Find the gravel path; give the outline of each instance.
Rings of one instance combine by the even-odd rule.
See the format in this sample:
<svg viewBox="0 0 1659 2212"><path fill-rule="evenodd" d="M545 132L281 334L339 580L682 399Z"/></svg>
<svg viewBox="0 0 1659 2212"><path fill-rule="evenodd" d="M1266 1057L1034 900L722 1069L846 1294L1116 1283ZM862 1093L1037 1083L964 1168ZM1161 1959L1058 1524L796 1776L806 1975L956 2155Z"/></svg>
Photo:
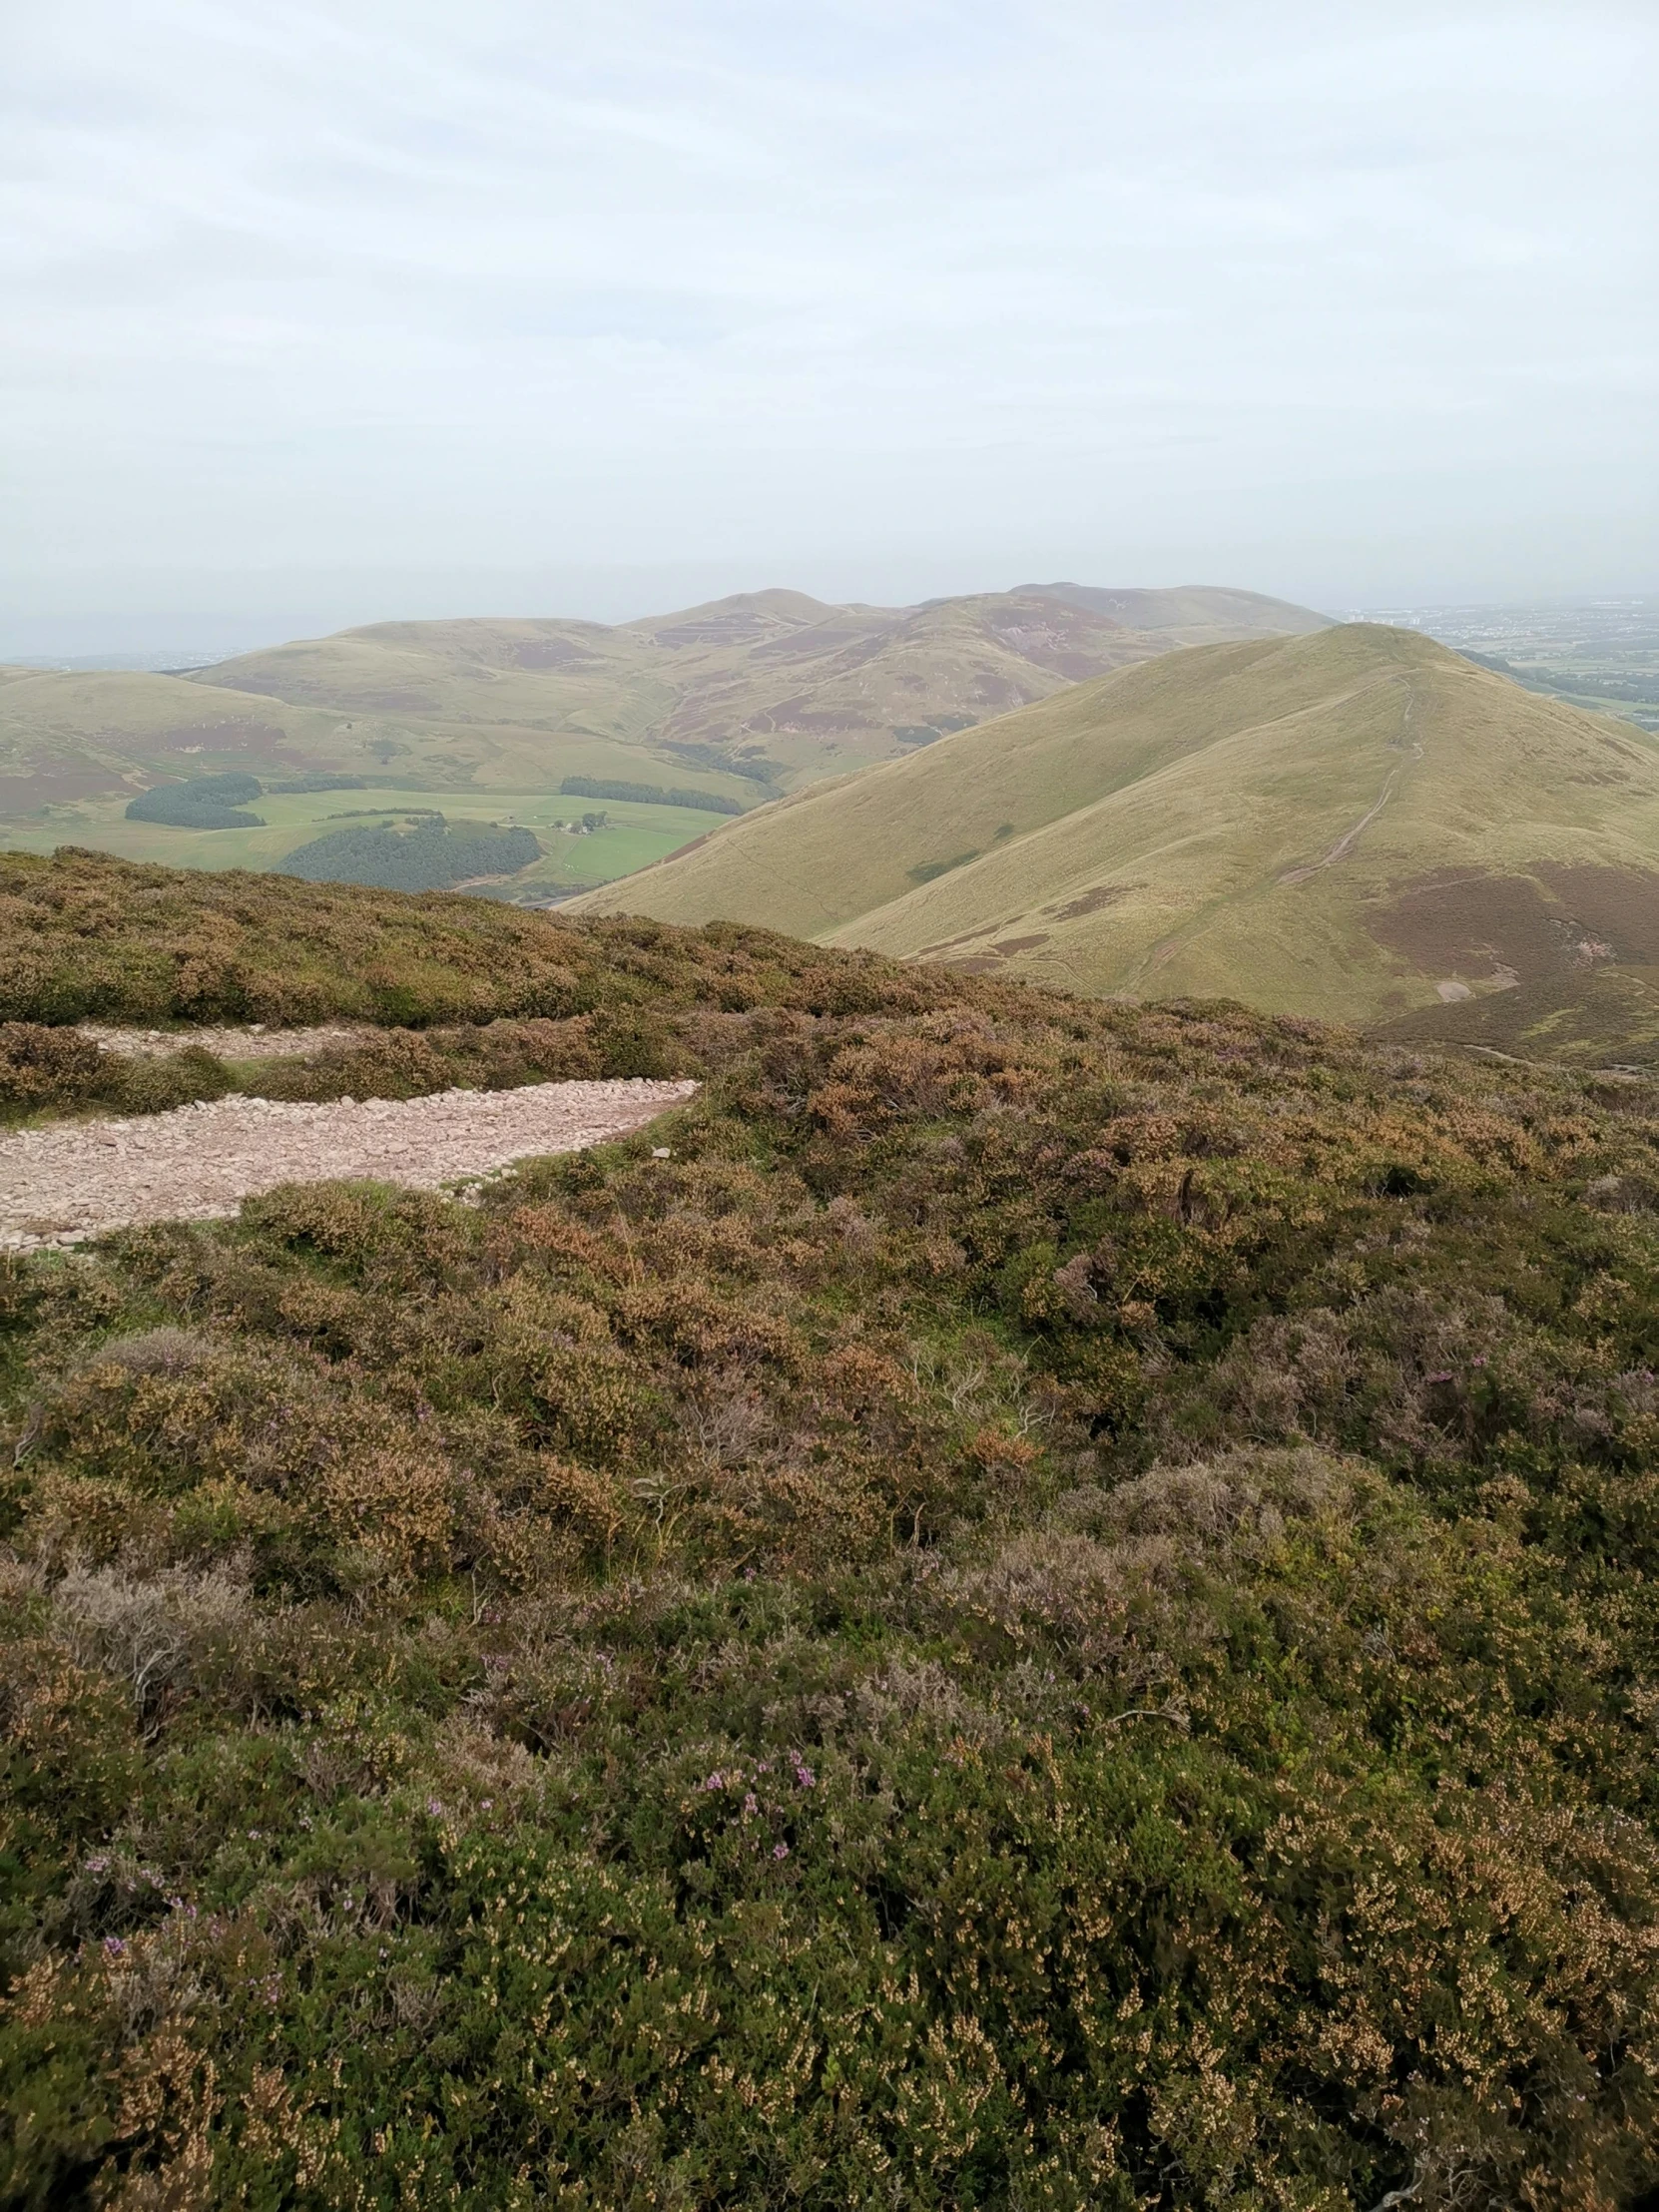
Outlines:
<svg viewBox="0 0 1659 2212"><path fill-rule="evenodd" d="M696 1092L697 1083L633 1080L548 1083L495 1092L455 1090L410 1100L291 1104L238 1096L139 1118L62 1122L0 1139L0 1250L79 1242L108 1230L164 1220L211 1218L235 1214L242 1199L290 1182L366 1177L425 1190L491 1173L520 1158L578 1150L635 1130Z"/></svg>
<svg viewBox="0 0 1659 2212"><path fill-rule="evenodd" d="M306 1028L275 1029L260 1025L241 1027L199 1027L176 1031L143 1030L84 1021L78 1031L107 1050L133 1057L170 1057L190 1047L200 1047L223 1059L244 1060L309 1055L333 1044L356 1042L375 1033L369 1026L334 1023Z"/></svg>

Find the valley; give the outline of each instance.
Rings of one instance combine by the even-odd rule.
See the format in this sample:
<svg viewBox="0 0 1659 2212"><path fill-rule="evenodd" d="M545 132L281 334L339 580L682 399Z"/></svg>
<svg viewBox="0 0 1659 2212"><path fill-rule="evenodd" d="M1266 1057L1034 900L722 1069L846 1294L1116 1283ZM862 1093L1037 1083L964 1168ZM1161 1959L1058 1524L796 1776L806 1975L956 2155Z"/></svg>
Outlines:
<svg viewBox="0 0 1659 2212"><path fill-rule="evenodd" d="M1409 606L1376 611L1363 618L1416 629L1529 687L1589 710L1608 712L1651 732L1659 732L1659 599L1634 596L1511 606Z"/></svg>
<svg viewBox="0 0 1659 2212"><path fill-rule="evenodd" d="M1577 1001L1592 970L1618 963L1617 1022L1590 1021L1584 1047L1602 1053L1647 1033L1659 969L1659 747L1633 726L1534 694L1407 630L1352 624L1299 638L1202 648L1115 674L942 742L920 757L748 816L699 848L580 902L580 911L645 911L680 922L720 914L973 972L1011 974L1094 995L1239 999L1279 1011L1367 1025L1412 1017L1415 1032L1450 1037L1493 1024L1518 1035L1534 1002Z"/></svg>
<svg viewBox="0 0 1659 2212"><path fill-rule="evenodd" d="M540 902L632 872L711 828L694 813L610 806L604 830L575 842L541 834L564 816L546 804L569 778L701 791L727 812L761 804L813 781L908 756L950 734L1109 670L1214 638L1319 629L1324 617L1256 594L1215 590L1111 593L1058 585L932 602L915 608L833 607L790 591L766 591L627 625L525 620L380 624L185 672L0 669L0 848L46 851L68 841L176 864L272 867L304 839L316 811L277 805L258 833L220 831L205 845L127 823L126 805L159 782L243 770L269 787L328 774L353 776L388 810L423 803L461 821L520 823L542 837L543 854L501 893Z"/></svg>

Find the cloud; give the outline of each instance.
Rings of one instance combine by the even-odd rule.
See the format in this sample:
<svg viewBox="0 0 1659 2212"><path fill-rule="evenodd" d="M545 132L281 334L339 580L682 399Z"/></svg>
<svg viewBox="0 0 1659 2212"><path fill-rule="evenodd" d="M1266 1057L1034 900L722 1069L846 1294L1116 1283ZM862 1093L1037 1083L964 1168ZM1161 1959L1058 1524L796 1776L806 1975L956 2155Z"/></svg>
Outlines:
<svg viewBox="0 0 1659 2212"><path fill-rule="evenodd" d="M490 568L734 560L762 566L907 548L921 571L969 545L986 561L1141 575L1146 561L1258 558L1251 581L1358 587L1369 538L1399 548L1465 520L1469 585L1532 550L1539 588L1568 586L1550 542L1601 516L1602 553L1631 583L1659 582L1659 522L1642 523L1632 484L1659 492L1659 174L1649 116L1659 25L1648 6L1322 5L1120 0L894 0L798 10L745 1L332 0L325 9L261 0L61 0L14 29L0 94L0 469L31 592L73 596L88 571Z"/></svg>

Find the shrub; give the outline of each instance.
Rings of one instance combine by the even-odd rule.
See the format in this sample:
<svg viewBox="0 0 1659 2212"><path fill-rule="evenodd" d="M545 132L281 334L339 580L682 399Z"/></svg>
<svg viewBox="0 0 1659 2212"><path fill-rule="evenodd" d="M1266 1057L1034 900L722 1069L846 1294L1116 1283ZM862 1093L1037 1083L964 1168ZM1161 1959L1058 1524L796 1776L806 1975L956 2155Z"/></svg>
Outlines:
<svg viewBox="0 0 1659 2212"><path fill-rule="evenodd" d="M43 1111L103 1107L119 1113L146 1113L225 1095L233 1086L232 1073L213 1055L196 1045L177 1053L150 1057L110 1051L75 1030L19 1022L0 1024L0 1115L25 1115Z"/></svg>
<svg viewBox="0 0 1659 2212"><path fill-rule="evenodd" d="M71 859L17 879L37 991L372 992L426 1015L295 1072L294 1081L400 1085L658 1055L707 1079L671 1124L587 1155L527 1163L472 1204L335 1184L271 1193L231 1223L153 1228L0 1276L8 1513L0 2029L15 2201L581 2204L1058 2206L1640 2204L1659 2183L1659 1801L1651 1752L1658 1702L1659 1216L1645 1203L1659 1132L1651 1091L1604 1096L1575 1076L1402 1057L1233 1008L1093 1006L719 929L543 924L449 901L105 874ZM165 961L125 916L153 888ZM77 930L113 881L122 895L101 940Z"/></svg>

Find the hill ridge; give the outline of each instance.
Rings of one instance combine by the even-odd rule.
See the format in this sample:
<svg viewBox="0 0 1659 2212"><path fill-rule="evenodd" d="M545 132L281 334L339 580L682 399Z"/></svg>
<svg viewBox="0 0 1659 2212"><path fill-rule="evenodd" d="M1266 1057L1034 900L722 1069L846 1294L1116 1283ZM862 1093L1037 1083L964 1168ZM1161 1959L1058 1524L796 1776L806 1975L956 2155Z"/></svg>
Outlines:
<svg viewBox="0 0 1659 2212"><path fill-rule="evenodd" d="M947 736L1122 665L1153 659L1186 643L1192 630L1126 630L1118 620L1039 591L971 593L904 608L829 603L779 587L615 625L543 616L378 622L179 674L33 672L0 681L0 835L37 850L64 840L102 844L136 858L278 866L322 830L325 810L285 805L262 829L222 830L219 842L186 844L125 821L126 802L157 782L234 771L288 783L316 774L347 774L374 788L393 809L453 794L455 813L487 823L503 813L540 838L543 857L512 881L509 896L559 897L625 874L697 836L696 818L630 804L574 830L554 800L568 777L708 794L712 814L916 753ZM1210 615L1295 629L1322 618L1234 593Z"/></svg>
<svg viewBox="0 0 1659 2212"><path fill-rule="evenodd" d="M1659 751L1640 733L1527 693L1415 633L1366 623L1288 639L1203 647L1111 674L846 784L819 789L730 825L699 849L577 903L580 911L640 910L670 920L743 919L874 949L1109 994L1235 996L1276 1010L1371 1022L1485 994L1550 967L1551 866L1600 869L1626 974L1648 964L1649 908L1659 928ZM1431 899L1414 887L1453 869L1481 888Z"/></svg>

